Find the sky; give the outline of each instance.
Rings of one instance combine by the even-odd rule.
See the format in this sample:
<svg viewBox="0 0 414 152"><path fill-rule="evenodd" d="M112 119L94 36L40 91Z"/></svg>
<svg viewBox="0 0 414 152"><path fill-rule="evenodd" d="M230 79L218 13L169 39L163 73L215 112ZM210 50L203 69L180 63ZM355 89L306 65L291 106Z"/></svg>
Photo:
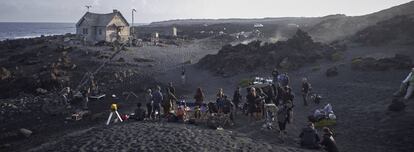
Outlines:
<svg viewBox="0 0 414 152"><path fill-rule="evenodd" d="M135 23L148 23L156 21L160 21L176 19L207 19L230 18L254 18L277 17L316 17L334 14L344 14L351 16L363 15L375 12L411 1L412 0L0 0L0 22L63 22L74 23L78 21L87 10L85 5L91 5L90 12L103 13L110 13L114 9L121 11L127 20L131 22L131 10L136 8L135 19Z"/></svg>

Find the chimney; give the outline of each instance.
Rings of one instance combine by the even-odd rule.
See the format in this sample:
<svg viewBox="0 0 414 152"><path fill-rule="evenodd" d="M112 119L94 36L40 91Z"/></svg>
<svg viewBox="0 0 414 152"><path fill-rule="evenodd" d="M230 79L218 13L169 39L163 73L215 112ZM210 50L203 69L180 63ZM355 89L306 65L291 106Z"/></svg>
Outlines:
<svg viewBox="0 0 414 152"><path fill-rule="evenodd" d="M113 9L113 13L118 13L118 10L117 9Z"/></svg>

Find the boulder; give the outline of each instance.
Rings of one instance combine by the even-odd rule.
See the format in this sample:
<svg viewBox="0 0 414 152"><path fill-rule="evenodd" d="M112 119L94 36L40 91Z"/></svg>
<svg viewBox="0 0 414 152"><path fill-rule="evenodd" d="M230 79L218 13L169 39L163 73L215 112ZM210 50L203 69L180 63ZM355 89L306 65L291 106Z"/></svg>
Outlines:
<svg viewBox="0 0 414 152"><path fill-rule="evenodd" d="M364 58L360 57L352 59L351 68L355 70L359 70L364 71L368 70L373 71L384 71L394 69L408 69L413 66L412 60L409 56L398 54L397 54L393 57L377 59L370 57Z"/></svg>
<svg viewBox="0 0 414 152"><path fill-rule="evenodd" d="M30 137L31 136L33 132L30 130L24 128L20 128L22 129L19 129L19 132L26 137Z"/></svg>
<svg viewBox="0 0 414 152"><path fill-rule="evenodd" d="M392 102L388 107L388 110L397 112L400 111L404 110L406 106L404 102L405 101L400 100L402 99L394 98Z"/></svg>
<svg viewBox="0 0 414 152"><path fill-rule="evenodd" d="M335 66L332 67L327 69L326 72L326 76L329 77L337 76L338 74L338 68Z"/></svg>
<svg viewBox="0 0 414 152"><path fill-rule="evenodd" d="M39 94L46 94L48 91L46 89L38 88L37 87L36 92Z"/></svg>
<svg viewBox="0 0 414 152"><path fill-rule="evenodd" d="M11 78L11 72L5 68L3 66L0 70L0 80L4 80L10 78Z"/></svg>

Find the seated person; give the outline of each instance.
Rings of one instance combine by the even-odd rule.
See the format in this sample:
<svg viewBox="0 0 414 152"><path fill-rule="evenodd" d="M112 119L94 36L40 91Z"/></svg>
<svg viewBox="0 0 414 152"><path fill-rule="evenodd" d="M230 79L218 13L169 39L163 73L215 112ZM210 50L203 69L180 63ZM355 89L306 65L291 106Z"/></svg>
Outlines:
<svg viewBox="0 0 414 152"><path fill-rule="evenodd" d="M179 121L184 121L186 115L185 108L183 106L179 106L177 110L177 111L176 115Z"/></svg>
<svg viewBox="0 0 414 152"><path fill-rule="evenodd" d="M309 122L307 127L303 129L302 130L299 137L300 137L300 143L301 147L311 149L319 149L320 147L319 143L320 141L319 135L318 134L315 128L313 123L311 122Z"/></svg>
<svg viewBox="0 0 414 152"><path fill-rule="evenodd" d="M137 103L137 109L135 110L135 114L133 118L134 119L138 121L143 121L145 117L146 111L141 107L142 105L141 103Z"/></svg>

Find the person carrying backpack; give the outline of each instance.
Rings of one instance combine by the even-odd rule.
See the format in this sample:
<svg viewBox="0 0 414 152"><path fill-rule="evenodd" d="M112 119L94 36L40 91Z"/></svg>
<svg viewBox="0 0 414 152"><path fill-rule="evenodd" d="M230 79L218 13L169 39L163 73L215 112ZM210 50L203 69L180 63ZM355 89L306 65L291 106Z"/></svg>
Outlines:
<svg viewBox="0 0 414 152"><path fill-rule="evenodd" d="M309 122L306 128L303 128L302 131L299 136L300 138L300 143L301 147L309 149L318 149L320 148L319 141L320 143L320 139L316 129L315 128L313 123L311 122Z"/></svg>

